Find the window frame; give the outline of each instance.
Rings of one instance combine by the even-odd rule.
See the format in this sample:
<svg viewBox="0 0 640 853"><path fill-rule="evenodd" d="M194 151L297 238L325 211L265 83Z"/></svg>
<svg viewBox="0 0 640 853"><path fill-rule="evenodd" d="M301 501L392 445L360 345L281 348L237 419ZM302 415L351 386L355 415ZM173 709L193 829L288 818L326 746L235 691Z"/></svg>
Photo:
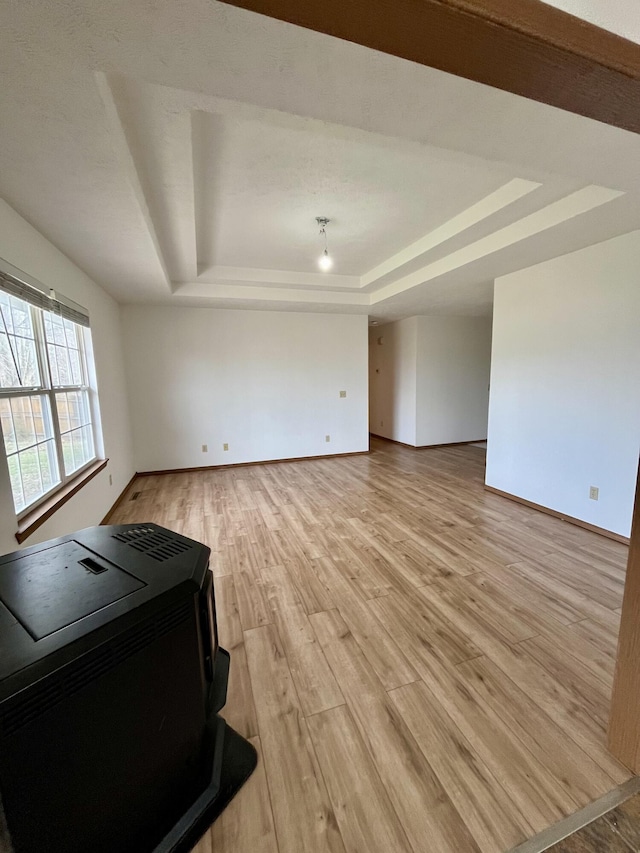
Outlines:
<svg viewBox="0 0 640 853"><path fill-rule="evenodd" d="M54 386L47 339L45 329L45 313L56 313L32 304L16 295L9 294L28 310L33 330L36 354L41 384L36 386L5 388L0 387L0 399L8 399L39 396L47 398L49 402L55 450L57 459L59 480L48 490L15 514L19 523L32 514L42 505L52 500L57 493L67 489L73 481L78 479L99 461L98 449L96 391L90 383L87 357L87 344L85 326L70 320L75 327L80 358L81 384ZM66 392L79 392L86 395L87 403L91 421L90 425L93 445L93 456L70 474L66 474L61 431L56 395ZM20 452L8 453L3 439L2 449L7 460ZM15 500L12 489L12 496L15 510Z"/></svg>

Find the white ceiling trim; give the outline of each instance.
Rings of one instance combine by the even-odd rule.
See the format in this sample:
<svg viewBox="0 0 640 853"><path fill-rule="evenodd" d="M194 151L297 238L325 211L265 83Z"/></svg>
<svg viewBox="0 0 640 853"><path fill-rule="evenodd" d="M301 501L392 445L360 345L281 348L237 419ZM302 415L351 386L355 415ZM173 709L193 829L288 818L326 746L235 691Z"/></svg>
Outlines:
<svg viewBox="0 0 640 853"><path fill-rule="evenodd" d="M199 269L198 277L206 278L206 283L217 285L239 283L265 287L272 286L313 287L325 290L344 289L355 290L367 288L371 291L380 290L386 282L377 288L371 286L384 277L388 277L395 272L399 274L402 267L414 260L426 255L432 250L512 204L542 186L539 182L517 178L508 182L429 233L392 256L370 271L361 276L329 273L313 273L246 267L234 267L219 265Z"/></svg>
<svg viewBox="0 0 640 853"><path fill-rule="evenodd" d="M211 299L238 300L255 299L269 301L307 303L338 304L358 306L369 306L371 302L370 295L365 293L348 293L337 291L304 290L243 285L228 285L203 283L186 283L177 285L174 290L175 296L206 297Z"/></svg>
<svg viewBox="0 0 640 853"><path fill-rule="evenodd" d="M218 265L201 270L200 275L206 277L208 283L215 284L221 284L238 282L263 286L277 285L303 287L315 287L323 289L347 289L356 290L362 287L361 277L336 274L296 272L285 270L280 270L224 266Z"/></svg>
<svg viewBox="0 0 640 853"><path fill-rule="evenodd" d="M202 282L176 284L174 292L176 296L229 302L256 299L268 303L371 307L488 256L607 203L621 196L623 192L593 185L579 190L465 247L446 256L403 278L372 293L332 290L307 289L275 287L265 283L254 285Z"/></svg>
<svg viewBox="0 0 640 853"><path fill-rule="evenodd" d="M113 126L116 152L123 164L166 279L170 279L172 292L188 283L222 285L239 284L259 287L318 288L324 291L370 289L380 277L387 276L380 286L388 282L394 271L505 208L542 186L538 181L513 178L464 210L363 275L330 274L284 269L204 263L203 259L211 256L211 223L207 220L206 203L215 202L215 183L202 167L209 155L205 148L206 134L205 117L241 118L298 133L312 130L325 139L352 140L387 152L402 147L410 158L427 149L418 143L390 138L369 132L214 97L204 97L146 84L139 84L118 75L96 74L101 94ZM168 178L168 163L181 156L187 157L191 166L187 182L178 187L173 170ZM455 155L433 148L443 164L456 158L460 170L477 168L480 162L472 156L459 153ZM171 220L170 207L175 212L177 202L192 221L187 240L185 227L181 231L182 249L177 247L175 215ZM166 133L164 138L154 137L138 119L141 113L149 120L148 103L150 107L154 131ZM163 121L163 114L173 116L184 115L189 120L170 127ZM128 87L132 93L144 92L145 103L134 103L127 97ZM491 164L498 176L509 171L500 164ZM171 148L162 152L164 165L156 147L163 142ZM149 157L155 147L157 156Z"/></svg>
<svg viewBox="0 0 640 853"><path fill-rule="evenodd" d="M207 271L207 277L214 275L219 281L174 283L174 293L179 296L229 300L258 298L266 301L324 303L335 305L372 306L447 274L596 208L624 195L622 191L591 185L570 194L488 235L370 293L356 292L363 287L365 277L327 275L226 267L214 267ZM399 268L411 259L425 255L442 243L540 187L539 183L515 179L409 247L406 252L395 255ZM387 275L395 269L386 263L383 274ZM340 281L341 289L335 286L336 280Z"/></svg>
<svg viewBox="0 0 640 853"><path fill-rule="evenodd" d="M365 287L375 282L384 276L395 271L400 267L425 254L432 249L499 211L542 186L540 183L517 178L510 181L431 232L374 268L361 277L360 287Z"/></svg>
<svg viewBox="0 0 640 853"><path fill-rule="evenodd" d="M120 117L117 104L107 75L102 72L95 72L96 84L103 102L115 150L123 166L149 233L164 280L169 290L173 290L171 278L163 249L140 178L140 174L135 162L131 147L127 139L126 132Z"/></svg>
<svg viewBox="0 0 640 853"><path fill-rule="evenodd" d="M215 303L256 299L266 303L348 306L362 308L377 305L558 225L621 196L623 192L593 185L582 188L512 222L441 257L437 250L449 241L459 247L468 232L495 216L543 187L547 190L547 177L536 180L514 177L360 276L214 264L201 265L200 254L211 255L204 248L210 239L210 229L204 228L206 195L212 191L202 166L207 156L204 146L206 135L205 116L232 116L235 110L255 121L256 113L268 113L269 124L295 129L308 129L311 124L324 136L349 136L353 130L282 113L260 110L249 105L210 99L212 103L178 101L168 109L172 115L189 115L187 135L182 125L174 141L178 151L185 146L192 165L189 181L190 187L183 200L192 205L192 238L183 264L167 263L175 260L166 227L162 229L163 196L169 188L156 181L146 194L143 181L152 178L135 160L145 155L144 143L136 133L129 138L126 122L135 120L136 112L118 110L118 99L127 80L111 81L105 74L95 74L116 145L145 222L167 285L175 296L210 300ZM180 280L179 268L194 275L191 280ZM375 137L375 145L387 146L391 140ZM357 131L355 136L369 139L370 134ZM156 221L150 199L155 194ZM543 202L544 192L539 202L527 205L528 209ZM162 235L169 241L163 246Z"/></svg>
<svg viewBox="0 0 640 853"><path fill-rule="evenodd" d="M424 283L503 249L607 203L626 194L620 191L592 185L577 191L495 232L376 291L372 296L372 304L376 304Z"/></svg>

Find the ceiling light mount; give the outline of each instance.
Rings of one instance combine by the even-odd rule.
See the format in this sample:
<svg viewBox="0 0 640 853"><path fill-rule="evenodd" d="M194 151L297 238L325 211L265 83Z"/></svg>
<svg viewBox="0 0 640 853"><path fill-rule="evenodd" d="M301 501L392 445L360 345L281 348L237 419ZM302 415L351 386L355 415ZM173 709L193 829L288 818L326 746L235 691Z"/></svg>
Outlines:
<svg viewBox="0 0 640 853"><path fill-rule="evenodd" d="M326 217L316 217L316 220L320 229L320 234L324 239L324 250L318 261L319 267L325 272L330 270L333 265L333 261L328 251L326 227L331 220Z"/></svg>

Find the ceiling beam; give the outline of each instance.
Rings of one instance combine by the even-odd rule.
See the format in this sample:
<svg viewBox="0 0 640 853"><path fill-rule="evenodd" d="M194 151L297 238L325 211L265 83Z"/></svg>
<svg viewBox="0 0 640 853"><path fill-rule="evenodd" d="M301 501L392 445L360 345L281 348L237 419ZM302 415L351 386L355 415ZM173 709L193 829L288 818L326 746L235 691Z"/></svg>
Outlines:
<svg viewBox="0 0 640 853"><path fill-rule="evenodd" d="M640 46L537 0L349 0L324 0L320 3L295 0L223 0L229 4L349 41L631 131L640 134Z"/></svg>

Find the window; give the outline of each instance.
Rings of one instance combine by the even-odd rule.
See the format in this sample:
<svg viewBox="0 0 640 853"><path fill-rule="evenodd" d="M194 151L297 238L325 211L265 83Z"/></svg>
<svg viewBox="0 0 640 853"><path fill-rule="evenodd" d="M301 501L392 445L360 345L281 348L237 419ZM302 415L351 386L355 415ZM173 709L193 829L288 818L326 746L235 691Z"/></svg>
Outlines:
<svg viewBox="0 0 640 853"><path fill-rule="evenodd" d="M87 352L91 345L87 315L39 291L32 292L28 285L0 272L0 420L16 512L20 517L80 473L96 459L93 407L93 397L88 378Z"/></svg>

